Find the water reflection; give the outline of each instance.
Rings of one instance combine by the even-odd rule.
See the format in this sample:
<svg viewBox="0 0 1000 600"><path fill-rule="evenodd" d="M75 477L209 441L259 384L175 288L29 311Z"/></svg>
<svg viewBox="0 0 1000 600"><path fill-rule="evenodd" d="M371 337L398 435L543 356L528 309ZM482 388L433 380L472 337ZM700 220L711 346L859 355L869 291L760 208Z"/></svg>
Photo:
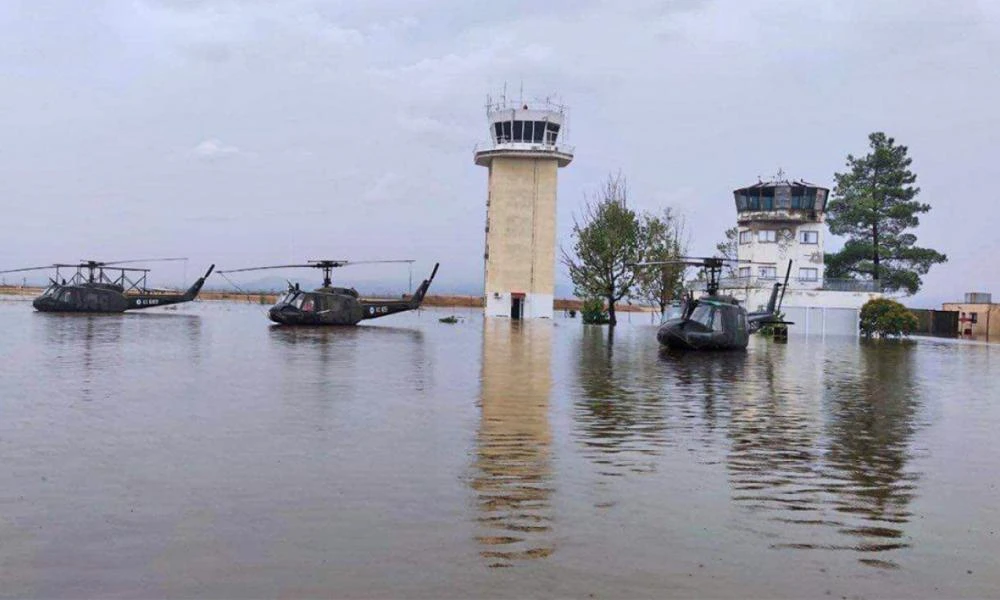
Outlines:
<svg viewBox="0 0 1000 600"><path fill-rule="evenodd" d="M915 349L912 345L895 343L867 343L860 346L859 373L850 374L841 368L828 368L825 398L830 416L826 432L830 439L827 475L836 494L835 507L845 522L840 532L857 540L850 546L867 554L858 560L876 566L895 567L890 551L909 546L902 526L913 516L908 506L913 498L918 475L906 468L911 453L909 442L914 432L919 399L916 383L918 375L914 366Z"/></svg>
<svg viewBox="0 0 1000 600"><path fill-rule="evenodd" d="M615 333L613 328L583 327L578 355L577 381L580 393L575 395L575 420L578 427L577 437L584 447L584 455L600 466L599 474L616 478L630 472L647 472L655 470L657 450L665 445L666 424L662 394L657 383L657 373L644 367L651 362L655 365L655 357L632 355L636 345L625 345L618 351L615 344Z"/></svg>
<svg viewBox="0 0 1000 600"><path fill-rule="evenodd" d="M751 358L752 368L742 382L743 398L733 398L729 431L731 446L727 461L734 500L775 524L777 529L760 531L775 549L842 551L857 552L860 563L883 568L896 568L891 551L909 546L902 526L912 517L908 507L913 496L916 475L906 470L917 405L912 348L904 344L845 345L832 353L822 344L787 354L788 348L764 346Z"/></svg>
<svg viewBox="0 0 1000 600"><path fill-rule="evenodd" d="M552 490L551 437L549 418L549 401L551 385L551 323L521 323L485 318L483 329L480 419L472 485L477 494L480 555L489 561L490 567L509 567L520 561L545 557L555 550L550 532L553 518L550 497Z"/></svg>
<svg viewBox="0 0 1000 600"><path fill-rule="evenodd" d="M62 368L62 381L72 382L73 389L78 390L82 400L88 402L94 400L95 388L100 387L97 374L121 365L120 348L123 320L122 315L102 315L37 313L31 316L39 319L43 325L48 351L52 353L45 358Z"/></svg>
<svg viewBox="0 0 1000 600"><path fill-rule="evenodd" d="M668 378L667 393L683 419L693 426L699 423L703 434L701 440L703 444L715 443L715 434L718 428L729 422L731 401L745 396L747 389L747 378L753 376L746 367L750 362L746 352L721 352L711 353L689 352L661 349L659 353L659 366Z"/></svg>
<svg viewBox="0 0 1000 600"><path fill-rule="evenodd" d="M429 354L424 347L424 338L422 330L382 326L324 327L270 326L268 330L269 338L281 351L281 358L287 368L281 370L285 389L311 395L318 391L322 393L321 397L328 397L332 394L347 395L357 392L358 374L367 370L365 365L380 364L390 370L382 375L392 378L403 377L418 390L423 390L432 370L428 368Z"/></svg>
<svg viewBox="0 0 1000 600"><path fill-rule="evenodd" d="M746 373L732 384L739 393L730 400L729 451L727 457L727 466L734 501L776 522L814 524L823 524L826 504L822 496L820 462L822 457L821 430L816 402L820 392L819 383L800 370L800 365L787 360L786 347L762 342L749 357ZM822 360L821 356L807 352L810 361ZM757 531L772 539L774 534Z"/></svg>

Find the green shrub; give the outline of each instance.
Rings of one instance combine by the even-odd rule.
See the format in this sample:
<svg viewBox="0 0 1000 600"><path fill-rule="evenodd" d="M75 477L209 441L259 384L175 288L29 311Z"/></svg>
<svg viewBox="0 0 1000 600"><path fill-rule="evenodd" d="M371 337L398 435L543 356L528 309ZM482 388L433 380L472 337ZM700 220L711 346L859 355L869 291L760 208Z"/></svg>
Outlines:
<svg viewBox="0 0 1000 600"><path fill-rule="evenodd" d="M764 323L760 328L757 333L763 337L773 337L775 332L775 328L779 326L785 326L783 325L777 325L768 323ZM776 320L784 321L785 317L784 313L779 311L775 315Z"/></svg>
<svg viewBox="0 0 1000 600"><path fill-rule="evenodd" d="M608 324L610 320L608 311L605 307L603 299L598 298L588 298L584 300L581 310L581 316L584 324Z"/></svg>
<svg viewBox="0 0 1000 600"><path fill-rule="evenodd" d="M860 315L860 331L867 337L896 337L908 335L919 326L918 318L898 302L887 298L870 299L862 308Z"/></svg>

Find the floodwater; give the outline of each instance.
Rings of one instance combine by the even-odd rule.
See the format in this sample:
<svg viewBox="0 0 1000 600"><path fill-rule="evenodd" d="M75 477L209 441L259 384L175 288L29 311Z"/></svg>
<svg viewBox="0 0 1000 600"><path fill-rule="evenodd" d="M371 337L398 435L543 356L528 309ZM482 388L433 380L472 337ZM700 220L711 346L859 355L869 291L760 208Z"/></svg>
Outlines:
<svg viewBox="0 0 1000 600"><path fill-rule="evenodd" d="M0 596L19 597L818 597L995 597L1000 595L1000 436L999 347L943 341L867 344L848 339L792 337L786 346L754 338L747 353L675 355L659 352L648 317L633 316L613 333L572 320L515 324L465 311L459 324L440 324L438 311L403 314L349 329L282 329L269 326L262 306L203 302L168 310L112 316L63 316L34 313L27 303L2 301L0 319Z"/></svg>

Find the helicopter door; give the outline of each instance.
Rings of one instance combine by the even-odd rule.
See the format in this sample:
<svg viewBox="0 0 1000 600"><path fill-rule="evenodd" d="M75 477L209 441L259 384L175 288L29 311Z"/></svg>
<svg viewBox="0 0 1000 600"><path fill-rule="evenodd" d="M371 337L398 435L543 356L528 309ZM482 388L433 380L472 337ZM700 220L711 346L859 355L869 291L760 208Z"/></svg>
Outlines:
<svg viewBox="0 0 1000 600"><path fill-rule="evenodd" d="M511 309L510 316L512 320L521 320L523 312L524 294L522 293L512 293L511 298Z"/></svg>

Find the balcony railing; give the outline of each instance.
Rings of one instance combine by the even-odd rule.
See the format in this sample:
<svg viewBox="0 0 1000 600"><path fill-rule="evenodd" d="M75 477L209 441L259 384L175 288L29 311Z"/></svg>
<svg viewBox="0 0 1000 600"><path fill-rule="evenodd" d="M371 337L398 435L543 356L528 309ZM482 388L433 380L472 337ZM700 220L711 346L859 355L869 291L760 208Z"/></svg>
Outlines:
<svg viewBox="0 0 1000 600"><path fill-rule="evenodd" d="M833 291L864 292L881 292L881 282L872 280L838 279L827 278L823 280L823 285L821 289Z"/></svg>
<svg viewBox="0 0 1000 600"><path fill-rule="evenodd" d="M789 289L793 290L798 289L852 292L880 292L881 288L878 281L830 278L822 279L793 278L789 282ZM775 283L783 283L783 277L768 277L751 276L747 277L725 277L720 279L719 289L745 289L770 288ZM694 280L687 283L688 288L695 291L702 291L706 289L706 281Z"/></svg>
<svg viewBox="0 0 1000 600"><path fill-rule="evenodd" d="M529 151L534 151L555 152L573 155L575 151L575 146L560 143L550 144L542 142L508 142L496 143L489 141L477 143L474 148L474 154L485 151L500 150Z"/></svg>

